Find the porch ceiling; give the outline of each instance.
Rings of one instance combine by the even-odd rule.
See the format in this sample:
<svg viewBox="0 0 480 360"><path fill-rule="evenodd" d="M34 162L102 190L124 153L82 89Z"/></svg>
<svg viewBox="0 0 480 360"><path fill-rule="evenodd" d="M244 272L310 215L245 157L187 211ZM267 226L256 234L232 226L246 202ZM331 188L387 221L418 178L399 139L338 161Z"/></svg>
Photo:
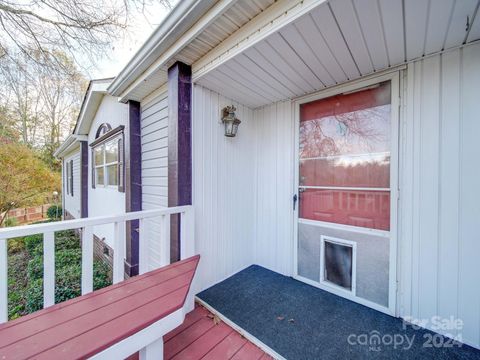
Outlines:
<svg viewBox="0 0 480 360"><path fill-rule="evenodd" d="M195 80L199 84L215 90L252 108L256 108L276 101L293 98L413 60L418 58L480 39L480 29L479 0L444 0L440 1L418 0L331 0L259 42L248 47L243 52Z"/></svg>
<svg viewBox="0 0 480 360"><path fill-rule="evenodd" d="M169 67L178 61L191 65L218 45L241 27L275 2L275 0L238 0L213 22L203 30L200 34L168 61L149 75L145 77L141 83L133 88L130 92L128 98L139 101L162 85L167 82L167 71Z"/></svg>

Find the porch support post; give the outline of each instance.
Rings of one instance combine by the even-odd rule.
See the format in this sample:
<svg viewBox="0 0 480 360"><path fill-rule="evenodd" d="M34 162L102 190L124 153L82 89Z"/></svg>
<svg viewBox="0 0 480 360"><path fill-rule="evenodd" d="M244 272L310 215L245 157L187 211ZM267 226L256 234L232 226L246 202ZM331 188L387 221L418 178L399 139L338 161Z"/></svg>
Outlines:
<svg viewBox="0 0 480 360"><path fill-rule="evenodd" d="M177 62L168 69L168 173L168 206L192 205L192 167L191 122L192 115L191 102L192 85L191 78L191 67L181 62ZM171 217L170 248L170 261L173 262L180 260L180 219L178 214Z"/></svg>
<svg viewBox="0 0 480 360"><path fill-rule="evenodd" d="M81 198L81 218L88 218L88 177L89 179L88 172L88 154L89 152L88 141L80 141L80 145L81 155L80 153L81 161L80 173L81 178L80 182L81 190L80 188ZM63 172L62 174L62 181L63 179Z"/></svg>
<svg viewBox="0 0 480 360"><path fill-rule="evenodd" d="M141 137L140 114L140 103L135 101L128 101L128 108L129 116L125 138L124 150L125 172L125 190L126 212L133 212L142 210L142 193L141 170ZM128 276L138 275L139 249L139 223L137 219L126 223L126 250L125 271Z"/></svg>

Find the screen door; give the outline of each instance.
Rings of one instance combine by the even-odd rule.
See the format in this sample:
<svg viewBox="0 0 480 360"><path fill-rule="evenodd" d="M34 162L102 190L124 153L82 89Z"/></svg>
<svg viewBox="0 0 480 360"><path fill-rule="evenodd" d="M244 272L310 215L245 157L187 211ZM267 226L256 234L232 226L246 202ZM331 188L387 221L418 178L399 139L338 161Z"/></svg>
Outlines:
<svg viewBox="0 0 480 360"><path fill-rule="evenodd" d="M392 218L391 209L395 206L392 194L392 149L396 144L395 137L396 132L392 114L392 84L390 80L360 89L300 104L299 108L298 153L298 198L297 277L337 294L388 312L390 306L392 249L391 242Z"/></svg>

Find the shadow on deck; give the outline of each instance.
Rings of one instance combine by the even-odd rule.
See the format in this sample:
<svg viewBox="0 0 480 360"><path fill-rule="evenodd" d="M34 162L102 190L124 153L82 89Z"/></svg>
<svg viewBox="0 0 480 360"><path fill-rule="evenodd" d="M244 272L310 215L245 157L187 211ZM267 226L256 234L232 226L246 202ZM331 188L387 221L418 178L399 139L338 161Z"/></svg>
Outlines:
<svg viewBox="0 0 480 360"><path fill-rule="evenodd" d="M441 336L444 346L436 347L426 347L427 341L434 333L424 330L414 330L410 325L404 325L401 319L392 317L311 286L268 270L259 266L251 266L220 283L202 292L197 296L205 303L287 359L393 359L480 359L480 351L466 345L454 343L449 339L436 334L437 339ZM375 343L370 342L375 334L384 337L385 342Z"/></svg>

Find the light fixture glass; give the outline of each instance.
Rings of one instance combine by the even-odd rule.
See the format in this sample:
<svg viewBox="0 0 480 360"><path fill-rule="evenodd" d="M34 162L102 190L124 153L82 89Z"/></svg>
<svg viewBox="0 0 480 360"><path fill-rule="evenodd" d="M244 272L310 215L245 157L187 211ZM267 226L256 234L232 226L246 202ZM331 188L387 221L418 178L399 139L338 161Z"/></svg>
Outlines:
<svg viewBox="0 0 480 360"><path fill-rule="evenodd" d="M222 117L222 123L224 124L225 130L225 136L230 137L235 137L238 130L238 127L241 122L237 117L236 119L235 113L236 109L234 105L232 105L224 108L222 111L223 116Z"/></svg>

